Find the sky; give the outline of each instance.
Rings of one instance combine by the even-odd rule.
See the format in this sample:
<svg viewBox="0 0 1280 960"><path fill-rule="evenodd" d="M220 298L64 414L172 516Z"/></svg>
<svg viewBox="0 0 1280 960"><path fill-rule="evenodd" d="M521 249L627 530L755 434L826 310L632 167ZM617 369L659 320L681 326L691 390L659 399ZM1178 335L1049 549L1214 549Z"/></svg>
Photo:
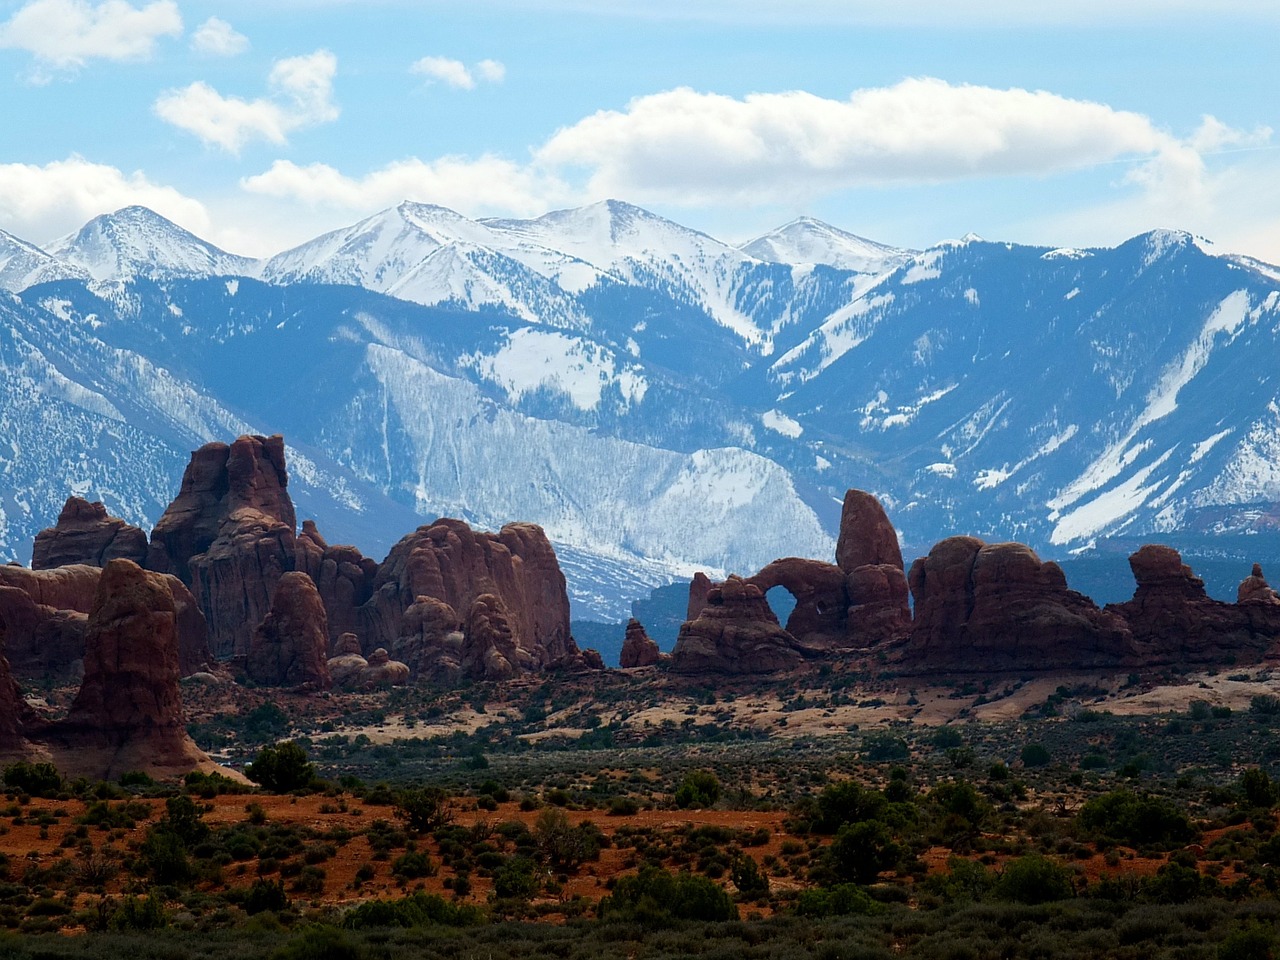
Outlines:
<svg viewBox="0 0 1280 960"><path fill-rule="evenodd" d="M1064 246L1110 246L1151 228L1185 229L1222 248L1280 264L1280 0L911 0L252 0L0 0L0 228L40 245L73 231L93 216L139 202L234 253L267 256L406 200L442 204L469 216L530 216L609 198L623 199L729 242L743 242L804 214L881 242L918 249L972 232L992 240Z"/></svg>

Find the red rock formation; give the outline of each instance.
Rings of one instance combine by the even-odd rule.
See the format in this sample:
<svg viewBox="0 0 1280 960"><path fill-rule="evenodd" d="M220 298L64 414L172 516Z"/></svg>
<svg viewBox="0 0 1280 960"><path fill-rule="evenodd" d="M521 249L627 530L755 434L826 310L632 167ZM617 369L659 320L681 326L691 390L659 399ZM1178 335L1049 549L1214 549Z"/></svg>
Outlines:
<svg viewBox="0 0 1280 960"><path fill-rule="evenodd" d="M14 565L0 566L0 621L4 623L10 668L15 676L27 679L49 676L65 677L76 673L84 654L84 636L88 613L92 608L101 570L87 565L70 565L50 570L34 571Z"/></svg>
<svg viewBox="0 0 1280 960"><path fill-rule="evenodd" d="M491 681L507 680L535 665L528 653L519 647L514 637L507 612L501 598L492 594L481 594L470 606L465 627L461 666L464 676Z"/></svg>
<svg viewBox="0 0 1280 960"><path fill-rule="evenodd" d="M366 667L359 673L357 684L363 689L373 689L386 686L401 685L408 682L410 675L410 668L404 663L391 660L387 650L379 647L369 656Z"/></svg>
<svg viewBox="0 0 1280 960"><path fill-rule="evenodd" d="M393 649L397 660L407 664L415 676L448 683L456 682L462 678L462 655L464 639L458 614L450 605L433 597L419 596L404 613L401 624L401 635L396 639Z"/></svg>
<svg viewBox="0 0 1280 960"><path fill-rule="evenodd" d="M328 630L323 603L311 578L304 573L293 571L282 575L277 583L269 611L253 635L246 661L246 672L249 678L262 685L296 687L317 691L330 689L332 681L328 668Z"/></svg>
<svg viewBox="0 0 1280 960"><path fill-rule="evenodd" d="M11 668L18 677L64 676L76 673L84 654L84 639L88 614L94 607L102 568L81 564L72 564L34 572L18 566L0 566L0 617L7 625ZM192 595L180 581L169 576L169 585L177 605L180 675L185 676L205 668L211 661L206 640L206 624Z"/></svg>
<svg viewBox="0 0 1280 960"><path fill-rule="evenodd" d="M863 491L851 489L846 492L837 547L837 565L846 577L845 588L848 604L845 614L845 627L849 646L864 649L902 639L910 631L912 619L908 598L908 585L896 532L878 499Z"/></svg>
<svg viewBox="0 0 1280 960"><path fill-rule="evenodd" d="M32 732L43 725L23 698L4 654L6 640L4 623L0 619L0 758L12 760L25 758L33 751L27 738Z"/></svg>
<svg viewBox="0 0 1280 960"><path fill-rule="evenodd" d="M1143 646L1148 662L1190 664L1257 659L1280 640L1280 605L1268 601L1261 589L1266 583L1249 578L1240 588L1253 599L1235 605L1208 598L1202 580L1194 575L1176 550L1167 546L1145 545L1129 558L1137 586L1133 599L1124 603L1108 605L1107 610L1125 617L1137 642Z"/></svg>
<svg viewBox="0 0 1280 960"><path fill-rule="evenodd" d="M370 600L378 570L377 562L363 556L356 547L345 545L329 545L320 534L313 520L305 520L296 539L295 556L295 569L307 573L315 583L326 608L331 640L336 641L341 634L358 631L359 626L358 608Z"/></svg>
<svg viewBox="0 0 1280 960"><path fill-rule="evenodd" d="M357 635L348 632L341 635L336 642L334 655L326 662L334 687L344 687L354 685L359 677L360 672L368 666L368 662L361 652L361 648Z"/></svg>
<svg viewBox="0 0 1280 960"><path fill-rule="evenodd" d="M378 571L372 599L361 608L361 634L367 645L391 646L414 631L405 632L405 613L422 597L433 597L457 611L468 611L466 635L471 644L472 610L478 600L487 595L498 599L504 631L509 631L515 659L501 652L513 671L542 670L583 665L582 655L570 635L568 599L564 579L552 548L541 528L532 524L507 524L497 535L477 532L460 520L444 519L420 528L397 543ZM411 667L422 658L399 646ZM473 675L464 663L464 674Z"/></svg>
<svg viewBox="0 0 1280 960"><path fill-rule="evenodd" d="M707 606L708 598L712 589L715 585L704 572L698 571L694 575L690 584L686 617L686 621L691 621L697 619L702 610Z"/></svg>
<svg viewBox="0 0 1280 960"><path fill-rule="evenodd" d="M211 443L194 452L178 494L152 531L148 568L180 577L196 597L209 628L209 645L214 655L221 658L246 653L254 628L268 612L276 582L295 566L295 513L288 492L283 438L279 437L241 436L233 444Z"/></svg>
<svg viewBox="0 0 1280 960"><path fill-rule="evenodd" d="M179 686L177 612L167 578L148 573L130 560L116 559L103 569L85 637L84 680L65 721L48 730L47 738L62 751L58 766L65 772L112 779L132 769L165 776L180 775L195 769L213 769L213 765L186 735Z"/></svg>
<svg viewBox="0 0 1280 960"><path fill-rule="evenodd" d="M846 610L848 605L845 575L839 567L819 561L791 557L774 561L745 581L756 586L766 598L771 589L782 586L795 598L796 603L787 621L786 630L811 656L832 652L847 646Z"/></svg>
<svg viewBox="0 0 1280 960"><path fill-rule="evenodd" d="M1280 603L1280 595L1269 584L1265 578L1260 564L1254 563L1252 569L1251 575L1240 583L1237 593L1237 604L1251 603L1272 604Z"/></svg>
<svg viewBox="0 0 1280 960"><path fill-rule="evenodd" d="M672 656L671 669L679 673L760 674L779 672L794 668L803 662L803 649L795 638L782 628L759 587L731 575L724 583L710 588L706 605L695 619L686 622L681 628Z"/></svg>
<svg viewBox="0 0 1280 960"><path fill-rule="evenodd" d="M649 637L642 624L637 619L631 618L626 625L625 637L620 656L620 666L625 669L653 666L659 662L661 654L658 644Z"/></svg>
<svg viewBox="0 0 1280 960"><path fill-rule="evenodd" d="M72 496L64 504L55 526L38 532L34 542L32 570L44 570L72 564L84 564L99 567L116 558L130 559L140 564L144 563L148 551L146 534L142 530L108 514L104 504Z"/></svg>
<svg viewBox="0 0 1280 960"><path fill-rule="evenodd" d="M1130 665L1140 662L1139 653L1122 618L1100 610L1089 598L1068 589L1064 575L1056 563L1042 562L1030 548L1014 543L988 545L973 537L952 537L941 542L911 567L910 585L915 601L915 619L910 638L899 655L903 666L933 672L971 672L1079 668Z"/></svg>

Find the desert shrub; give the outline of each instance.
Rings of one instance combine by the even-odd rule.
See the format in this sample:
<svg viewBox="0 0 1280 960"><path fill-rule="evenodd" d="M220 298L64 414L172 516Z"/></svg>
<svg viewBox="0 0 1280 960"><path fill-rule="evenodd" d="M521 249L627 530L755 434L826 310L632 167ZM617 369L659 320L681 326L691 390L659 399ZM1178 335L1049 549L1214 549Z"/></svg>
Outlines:
<svg viewBox="0 0 1280 960"><path fill-rule="evenodd" d="M523 856L514 856L507 859L494 873L494 893L500 899L527 899L535 895L540 887L536 863L531 858Z"/></svg>
<svg viewBox="0 0 1280 960"><path fill-rule="evenodd" d="M1021 752L1020 758L1024 766L1031 768L1045 766L1050 762L1051 756L1048 750L1043 744L1037 743L1025 744Z"/></svg>
<svg viewBox="0 0 1280 960"><path fill-rule="evenodd" d="M1230 932L1218 947L1217 960L1273 960L1275 953L1276 934L1274 928L1257 922L1254 922Z"/></svg>
<svg viewBox="0 0 1280 960"><path fill-rule="evenodd" d="M53 796L63 789L63 779L53 764L45 762L34 763L20 761L4 767L4 782L7 787L34 796Z"/></svg>
<svg viewBox="0 0 1280 960"><path fill-rule="evenodd" d="M410 829L419 832L429 832L451 823L453 815L448 795L442 788L433 786L403 789L395 796L395 815L406 822Z"/></svg>
<svg viewBox="0 0 1280 960"><path fill-rule="evenodd" d="M712 807L719 800L722 790L720 782L713 774L707 771L692 771L686 775L674 795L677 806L683 809L697 808L702 809Z"/></svg>
<svg viewBox="0 0 1280 960"><path fill-rule="evenodd" d="M982 900L990 893L997 879L993 873L980 863L960 857L951 857L948 861L948 872L928 877L924 887L948 902L961 902Z"/></svg>
<svg viewBox="0 0 1280 960"><path fill-rule="evenodd" d="M395 927L408 928L437 924L454 927L474 926L483 920L483 914L478 908L468 905L451 903L438 896L419 892L399 900L373 900L363 903L347 912L342 918L341 925L345 928L355 930Z"/></svg>
<svg viewBox="0 0 1280 960"><path fill-rule="evenodd" d="M1134 846L1182 844L1191 839L1195 832L1185 814L1167 801L1154 797L1135 794L1126 790L1116 790L1090 800L1084 804L1078 816L1078 825L1088 835Z"/></svg>
<svg viewBox="0 0 1280 960"><path fill-rule="evenodd" d="M841 884L832 887L824 888L815 888L802 891L795 902L794 911L800 916L817 918L838 916L869 915L883 912L885 908L877 902L861 887L855 884Z"/></svg>
<svg viewBox="0 0 1280 960"><path fill-rule="evenodd" d="M1244 771L1239 780L1239 788L1248 806L1269 808L1275 805L1277 798L1277 789L1265 771L1256 768Z"/></svg>
<svg viewBox="0 0 1280 960"><path fill-rule="evenodd" d="M294 790L304 790L316 781L316 768L307 758L307 751L290 739L285 742L262 748L252 763L245 767L245 776L273 793L288 793Z"/></svg>
<svg viewBox="0 0 1280 960"><path fill-rule="evenodd" d="M674 920L721 921L737 919L737 908L725 890L709 879L688 873L673 874L661 868L646 865L637 875L620 877L611 895L600 902L599 913L602 918L660 924Z"/></svg>
<svg viewBox="0 0 1280 960"><path fill-rule="evenodd" d="M258 879L248 889L243 900L243 907L247 914L253 915L267 911L279 912L287 909L289 902L282 880L270 881L263 879Z"/></svg>
<svg viewBox="0 0 1280 960"><path fill-rule="evenodd" d="M1032 905L1068 899L1074 896L1074 887L1070 872L1063 867L1043 856L1033 854L1008 862L994 886L994 894L999 899Z"/></svg>
<svg viewBox="0 0 1280 960"><path fill-rule="evenodd" d="M874 819L880 816L886 805L885 797L878 791L864 788L856 782L850 780L828 785L819 795L816 802L817 813L811 828L821 833L834 833L844 824Z"/></svg>
<svg viewBox="0 0 1280 960"><path fill-rule="evenodd" d="M345 932L337 928L328 926L314 926L306 929L296 938L272 954L272 960L360 960L361 952L358 947Z"/></svg>
<svg viewBox="0 0 1280 960"><path fill-rule="evenodd" d="M873 762L887 762L907 759L910 755L909 747L905 739L886 733L875 733L863 738L862 745L864 759Z"/></svg>
<svg viewBox="0 0 1280 960"><path fill-rule="evenodd" d="M894 842L886 826L878 821L863 821L855 823L847 823L840 827L824 858L835 876L840 880L863 884L872 883L882 871L894 868L901 859L902 851L899 845Z"/></svg>
<svg viewBox="0 0 1280 960"><path fill-rule="evenodd" d="M769 891L769 882L767 877L760 869L753 857L743 855L736 858L733 862L730 875L732 882L742 896L749 899L767 895Z"/></svg>
<svg viewBox="0 0 1280 960"><path fill-rule="evenodd" d="M110 927L114 930L151 930L163 928L167 925L167 916L162 899L157 891L153 890L144 899L128 895L110 919Z"/></svg>
<svg viewBox="0 0 1280 960"><path fill-rule="evenodd" d="M392 864L392 874L400 879L415 879L434 876L437 871L436 866L425 852L411 851L399 856Z"/></svg>
<svg viewBox="0 0 1280 960"><path fill-rule="evenodd" d="M559 871L574 871L585 861L597 858L602 844L602 837L598 829L588 822L575 826L570 823L564 811L556 808L547 808L538 816L533 832L538 851L543 860Z"/></svg>
<svg viewBox="0 0 1280 960"><path fill-rule="evenodd" d="M166 815L157 825L159 829L166 830L176 835L188 847L198 844L209 835L209 828L203 821L203 812L188 795L179 795L166 799Z"/></svg>
<svg viewBox="0 0 1280 960"><path fill-rule="evenodd" d="M1269 717L1280 715L1280 696L1273 694L1259 694L1251 697L1249 709L1250 713L1260 716Z"/></svg>
<svg viewBox="0 0 1280 960"><path fill-rule="evenodd" d="M180 836L172 831L157 825L150 828L140 850L139 862L156 883L167 885L172 884L177 885L189 883L195 875L187 855L187 849Z"/></svg>

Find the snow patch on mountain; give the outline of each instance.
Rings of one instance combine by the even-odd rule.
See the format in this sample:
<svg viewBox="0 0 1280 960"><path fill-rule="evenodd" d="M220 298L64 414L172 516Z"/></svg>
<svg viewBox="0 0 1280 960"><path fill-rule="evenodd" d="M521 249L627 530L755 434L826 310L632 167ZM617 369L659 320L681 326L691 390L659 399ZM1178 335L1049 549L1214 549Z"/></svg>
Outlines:
<svg viewBox="0 0 1280 960"><path fill-rule="evenodd" d="M776 410L770 410L762 414L760 418L763 426L784 436L794 439L800 437L803 433L803 427L799 422Z"/></svg>
<svg viewBox="0 0 1280 960"><path fill-rule="evenodd" d="M822 264L857 273L878 275L886 273L902 265L913 255L913 251L903 250L869 240L809 217L801 217L739 246L743 252L762 261L799 266Z"/></svg>
<svg viewBox="0 0 1280 960"><path fill-rule="evenodd" d="M54 256L34 245L0 229L0 289L16 293L40 283L67 279L84 280L89 278L87 272Z"/></svg>
<svg viewBox="0 0 1280 960"><path fill-rule="evenodd" d="M566 395L578 409L585 411L597 409L607 386L616 385L623 400L628 404L642 402L649 385L640 368L630 365L619 368L612 353L600 345L556 331L523 328L506 334L506 342L495 354L465 357L484 378L502 387L511 401L518 401L530 392L544 388Z"/></svg>

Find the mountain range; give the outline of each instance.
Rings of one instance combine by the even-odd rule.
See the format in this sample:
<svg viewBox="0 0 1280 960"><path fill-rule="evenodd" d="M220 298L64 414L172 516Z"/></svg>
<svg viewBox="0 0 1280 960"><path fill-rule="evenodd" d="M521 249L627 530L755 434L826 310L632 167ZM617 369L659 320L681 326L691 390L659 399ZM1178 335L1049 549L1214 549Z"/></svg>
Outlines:
<svg viewBox="0 0 1280 960"><path fill-rule="evenodd" d="M0 473L0 554L21 561L70 491L104 501L114 513L142 526L156 521L195 445L248 431L286 434L295 499L330 541L348 540L375 555L425 519L451 514L488 529L516 519L540 522L558 546L578 618L619 619L651 587L698 570L750 573L779 555L831 558L843 490L856 485L884 500L910 554L953 532L1028 543L1050 556L1081 551L1108 537L1165 536L1178 531L1275 539L1280 525L1280 271L1177 231L1152 231L1111 249L1057 249L962 238L919 251L891 248L805 217L737 247L620 201L609 201L528 220L472 220L440 207L408 202L262 261L232 255L139 206L96 218L75 234L43 247L0 233Z"/></svg>

